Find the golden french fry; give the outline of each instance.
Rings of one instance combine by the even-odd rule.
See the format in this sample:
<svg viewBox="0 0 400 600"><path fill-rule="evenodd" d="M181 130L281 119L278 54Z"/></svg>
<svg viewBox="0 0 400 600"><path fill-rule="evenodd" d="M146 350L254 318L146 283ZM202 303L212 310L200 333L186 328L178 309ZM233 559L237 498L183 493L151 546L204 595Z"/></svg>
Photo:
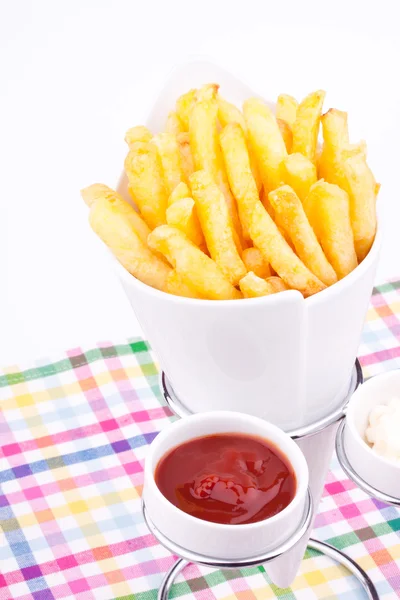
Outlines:
<svg viewBox="0 0 400 600"><path fill-rule="evenodd" d="M275 292L281 292L290 289L283 280L279 277L275 276L271 276L266 279L266 280L275 290Z"/></svg>
<svg viewBox="0 0 400 600"><path fill-rule="evenodd" d="M269 193L268 197L275 211L275 215L279 215L279 223L288 234L294 245L297 255L314 275L327 286L331 285L337 281L336 273L328 261L307 218L300 200L292 189L287 185L285 185Z"/></svg>
<svg viewBox="0 0 400 600"><path fill-rule="evenodd" d="M292 130L289 124L285 121L281 119L277 118L277 122L283 139L284 141L287 152L290 153L291 151L293 139L293 135Z"/></svg>
<svg viewBox="0 0 400 600"><path fill-rule="evenodd" d="M216 86L207 86L201 97L194 105L190 117L190 144L192 152L195 169L208 171L223 193L231 218L235 233L235 242L240 253L242 244L242 233L236 203L230 191L227 177L225 171L218 139L217 122L218 107L217 100L217 90Z"/></svg>
<svg viewBox="0 0 400 600"><path fill-rule="evenodd" d="M339 279L343 278L357 266L357 258L354 246L354 239L350 219L349 198L347 193L338 186L320 180L312 187L305 201L305 209L312 226L328 260L333 267Z"/></svg>
<svg viewBox="0 0 400 600"><path fill-rule="evenodd" d="M276 118L284 121L292 128L294 123L296 119L296 115L298 106L297 100L293 97L286 94L282 94L278 96L276 107Z"/></svg>
<svg viewBox="0 0 400 600"><path fill-rule="evenodd" d="M186 93L182 95L177 99L176 104L176 113L183 127L183 131L189 131L189 120L191 111L196 101L197 95L197 89L191 89Z"/></svg>
<svg viewBox="0 0 400 600"><path fill-rule="evenodd" d="M348 117L347 113L331 107L326 113L321 116L321 122L323 130L324 144L332 148L339 149L349 144L348 121Z"/></svg>
<svg viewBox="0 0 400 600"><path fill-rule="evenodd" d="M304 201L311 187L317 180L317 171L315 165L308 159L300 153L294 153L296 154L291 154L282 162L282 178L285 184L289 185L295 192L302 202Z"/></svg>
<svg viewBox="0 0 400 600"><path fill-rule="evenodd" d="M133 275L143 282L158 289L163 290L171 268L154 254L142 241L132 226L129 218L118 202L111 202L105 198L100 198L90 207L89 221L92 228L95 232L110 249L121 264Z"/></svg>
<svg viewBox="0 0 400 600"><path fill-rule="evenodd" d="M241 126L244 133L246 136L247 130L246 123L243 115L241 111L233 104L227 101L219 96L217 99L218 105L218 119L222 127L223 128L230 123L237 123Z"/></svg>
<svg viewBox="0 0 400 600"><path fill-rule="evenodd" d="M248 131L250 145L255 155L262 182L265 190L267 192L279 186L281 182L280 167L282 161L287 156L287 152L284 141L275 117L270 109L261 101L261 100L252 98L244 102L243 109Z"/></svg>
<svg viewBox="0 0 400 600"><path fill-rule="evenodd" d="M173 191L170 195L168 199L168 206L172 205L175 202L184 198L191 198L191 192L187 184L183 182L180 182Z"/></svg>
<svg viewBox="0 0 400 600"><path fill-rule="evenodd" d="M325 98L325 91L319 90L308 95L299 105L297 110L296 119L292 127L293 134L292 153L300 152L314 163L316 159L316 151L322 106Z"/></svg>
<svg viewBox="0 0 400 600"><path fill-rule="evenodd" d="M180 119L175 111L171 111L168 115L165 128L165 131L176 136L180 133L184 132L185 130L183 125Z"/></svg>
<svg viewBox="0 0 400 600"><path fill-rule="evenodd" d="M243 235L246 240L250 240L249 227L251 217L254 203L259 201L257 186L252 173L246 141L243 131L240 125L236 123L228 123L220 134L220 142L230 187L236 200L242 226Z"/></svg>
<svg viewBox="0 0 400 600"><path fill-rule="evenodd" d="M125 160L125 167L134 201L139 208L144 219L151 229L161 224L165 223L165 215L167 204L167 194L164 183L163 178L161 162L155 145L151 143L147 143L137 142L129 152Z"/></svg>
<svg viewBox="0 0 400 600"><path fill-rule="evenodd" d="M188 181L190 176L194 171L193 157L192 156L190 145L189 133L185 132L177 135L177 140L181 157L181 166L183 170L184 176L185 181Z"/></svg>
<svg viewBox="0 0 400 600"><path fill-rule="evenodd" d="M259 249L254 247L251 247L244 250L242 254L242 259L248 271L252 271L257 277L264 279L271 276L271 270L268 263L263 256Z"/></svg>
<svg viewBox="0 0 400 600"><path fill-rule="evenodd" d="M193 197L196 204L197 212L209 252L225 277L234 285L245 275L246 269L241 259L234 241L234 229L224 197L220 189L207 171L202 170L194 173L190 179Z"/></svg>
<svg viewBox="0 0 400 600"><path fill-rule="evenodd" d="M116 211L124 215L144 245L147 246L147 239L150 232L149 227L133 207L129 203L125 201L121 195L107 186L102 184L94 184L82 190L81 189L81 194L86 203L89 207L100 199L103 199L114 205Z"/></svg>
<svg viewBox="0 0 400 600"><path fill-rule="evenodd" d="M191 286L186 283L180 274L179 274L173 269L169 274L166 279L165 286L163 290L168 293L179 296L191 298L202 298Z"/></svg>
<svg viewBox="0 0 400 600"><path fill-rule="evenodd" d="M257 276L254 272L250 271L239 281L239 286L244 298L251 298L260 297L272 294L276 292L275 288L266 280Z"/></svg>
<svg viewBox="0 0 400 600"><path fill-rule="evenodd" d="M204 237L198 217L194 200L190 197L186 197L175 201L167 208L166 215L167 224L181 230L188 238L192 242L204 251L206 250L206 246Z"/></svg>
<svg viewBox="0 0 400 600"><path fill-rule="evenodd" d="M125 137L125 141L131 149L136 142L142 142L146 143L150 141L153 136L147 127L143 126L136 126L131 128L126 132Z"/></svg>
<svg viewBox="0 0 400 600"><path fill-rule="evenodd" d="M260 203L255 205L250 228L250 234L255 246L259 248L265 259L290 288L296 289L303 293L304 296L309 296L324 289L326 287L304 264L293 251L282 236L274 222L260 202Z"/></svg>
<svg viewBox="0 0 400 600"><path fill-rule="evenodd" d="M157 228L151 232L148 241L150 247L162 253L173 266L176 272L181 276L183 281L198 293L203 298L216 300L237 299L242 297L241 293L225 279L222 273L214 261L188 240L182 232L175 228L165 225Z"/></svg>
<svg viewBox="0 0 400 600"><path fill-rule="evenodd" d="M164 177L164 182L168 196L171 194L179 183L184 180L184 173L182 167L180 151L176 136L169 133L160 133L152 138L152 142L157 146L159 155L161 160L162 169Z"/></svg>
<svg viewBox="0 0 400 600"><path fill-rule="evenodd" d="M377 223L376 214L376 197L377 191L375 179L362 154L356 154L347 158L343 163L344 174L346 179L346 189L348 190L350 203L350 217L351 225L354 236L354 244L358 260L361 262L369 252L375 237Z"/></svg>

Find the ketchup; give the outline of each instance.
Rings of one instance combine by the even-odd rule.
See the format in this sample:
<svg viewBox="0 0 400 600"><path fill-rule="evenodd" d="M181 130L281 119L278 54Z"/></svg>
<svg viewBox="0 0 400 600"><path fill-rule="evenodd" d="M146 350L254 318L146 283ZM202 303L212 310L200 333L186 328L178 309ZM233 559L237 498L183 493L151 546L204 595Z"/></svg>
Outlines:
<svg viewBox="0 0 400 600"><path fill-rule="evenodd" d="M282 511L294 497L296 489L296 479L293 469L284 455L269 441L250 435L234 433L224 433L193 439L178 446L167 453L160 459L155 472L155 481L162 494L173 504L184 512L203 520L225 524L243 524L257 522L268 518Z"/></svg>

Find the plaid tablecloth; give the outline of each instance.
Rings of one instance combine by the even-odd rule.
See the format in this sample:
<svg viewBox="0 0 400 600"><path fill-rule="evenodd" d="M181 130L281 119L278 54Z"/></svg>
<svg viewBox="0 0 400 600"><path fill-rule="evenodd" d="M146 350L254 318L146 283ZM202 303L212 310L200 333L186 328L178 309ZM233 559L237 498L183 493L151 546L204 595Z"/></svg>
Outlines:
<svg viewBox="0 0 400 600"><path fill-rule="evenodd" d="M31 600L74 599L81 600L155 600L162 576L175 560L149 533L143 521L140 502L143 477L143 464L147 446L173 417L162 402L158 386L157 366L147 343L142 340L130 340L116 345L106 341L91 349L75 348L60 356L43 359L28 367L13 365L3 370L0 382L0 600ZM314 536L345 550L366 569L376 585L382 600L400 597L400 512L371 499L347 479L334 459L327 479L325 492L315 524ZM360 600L365 597L354 578L327 558L308 551L300 572L291 589L284 590L274 587L263 567L236 571L217 572L190 565L174 586L172 596L185 599L264 600L269 598L292 599ZM400 282L395 281L375 288L359 354L366 376L400 367Z"/></svg>

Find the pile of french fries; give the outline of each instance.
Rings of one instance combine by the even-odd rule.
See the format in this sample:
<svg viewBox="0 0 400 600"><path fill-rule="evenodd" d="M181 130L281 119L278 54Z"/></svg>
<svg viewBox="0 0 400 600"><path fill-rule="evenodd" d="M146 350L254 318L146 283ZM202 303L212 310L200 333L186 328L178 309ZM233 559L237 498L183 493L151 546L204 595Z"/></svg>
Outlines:
<svg viewBox="0 0 400 600"><path fill-rule="evenodd" d="M325 91L310 93L300 104L290 95L279 95L276 105L276 114L259 98L250 98L244 102L242 111L220 96L218 84L208 84L198 89L193 89L178 98L174 111L169 113L163 133L154 134L143 126L134 127L127 132L125 139L129 147L124 167L129 181L129 201L105 185L95 184L81 191L82 197L90 208L90 225L124 267L139 280L164 292L185 297L216 300L260 297L289 289L299 290L305 298L323 290L351 272L369 253L376 231L376 199L379 188L367 164L365 142L350 145L346 113L333 108L322 114ZM322 149L317 142L321 123L323 136Z"/></svg>

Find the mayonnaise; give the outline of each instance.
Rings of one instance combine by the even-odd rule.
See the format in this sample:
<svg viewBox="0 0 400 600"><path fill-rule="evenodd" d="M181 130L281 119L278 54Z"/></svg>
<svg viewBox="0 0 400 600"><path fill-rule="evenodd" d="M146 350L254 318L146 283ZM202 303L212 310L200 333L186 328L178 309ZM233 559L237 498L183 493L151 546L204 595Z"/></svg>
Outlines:
<svg viewBox="0 0 400 600"><path fill-rule="evenodd" d="M369 414L369 426L366 431L366 439L372 446L373 451L379 455L400 464L400 398L392 398L387 405L376 405Z"/></svg>

